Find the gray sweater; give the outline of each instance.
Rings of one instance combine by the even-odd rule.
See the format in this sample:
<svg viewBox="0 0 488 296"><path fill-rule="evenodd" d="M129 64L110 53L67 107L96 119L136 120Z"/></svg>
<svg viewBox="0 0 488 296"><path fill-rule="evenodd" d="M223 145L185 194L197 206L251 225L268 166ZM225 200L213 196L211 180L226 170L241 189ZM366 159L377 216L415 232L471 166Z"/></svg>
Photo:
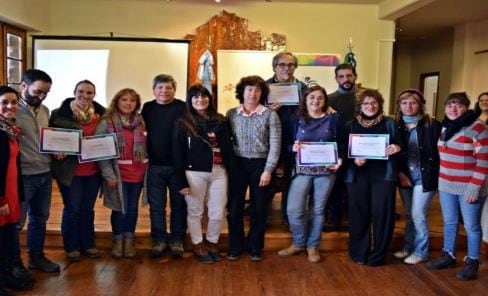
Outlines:
<svg viewBox="0 0 488 296"><path fill-rule="evenodd" d="M237 157L252 158L266 158L265 172L273 172L278 162L280 153L281 141L281 127L280 120L276 112L268 108L263 111L262 115L256 114L249 116L244 116L238 113L236 107L228 111L226 115L229 120L234 140L234 151Z"/></svg>
<svg viewBox="0 0 488 296"><path fill-rule="evenodd" d="M48 154L43 154L39 153L39 149L40 127L47 127L49 122L49 111L47 107L43 105L40 105L35 115L31 109L24 100L20 100L19 109L16 115L16 122L22 130L24 135L20 140L21 166L23 175L31 175L45 173L50 171L50 164L51 156Z"/></svg>

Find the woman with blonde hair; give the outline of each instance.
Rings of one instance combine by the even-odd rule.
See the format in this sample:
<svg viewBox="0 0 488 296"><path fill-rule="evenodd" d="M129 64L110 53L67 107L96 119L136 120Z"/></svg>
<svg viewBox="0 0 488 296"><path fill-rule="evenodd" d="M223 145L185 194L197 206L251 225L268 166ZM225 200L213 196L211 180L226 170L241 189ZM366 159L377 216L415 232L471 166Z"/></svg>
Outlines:
<svg viewBox="0 0 488 296"><path fill-rule="evenodd" d="M138 111L141 106L141 97L133 89L125 88L116 93L96 130L96 134L116 133L117 143L120 155L118 159L103 160L98 162L103 177L102 190L104 194L104 205L112 209L111 220L114 241L112 252L113 258L133 258L136 254L134 243L134 236L138 215L138 202L143 186L146 169L146 131L142 117Z"/></svg>

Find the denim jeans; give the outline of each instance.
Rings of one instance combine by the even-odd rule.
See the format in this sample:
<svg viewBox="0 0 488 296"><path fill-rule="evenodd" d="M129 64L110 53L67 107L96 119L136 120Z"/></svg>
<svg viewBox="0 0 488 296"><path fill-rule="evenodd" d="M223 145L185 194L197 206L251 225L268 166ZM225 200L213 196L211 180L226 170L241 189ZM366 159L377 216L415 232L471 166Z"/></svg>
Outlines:
<svg viewBox="0 0 488 296"><path fill-rule="evenodd" d="M101 183L101 175L99 173L89 176L74 176L70 186L65 186L57 182L63 199L64 207L62 217L61 231L63 238L64 248L66 252L78 251L82 252L95 247L94 232L94 207L96 199Z"/></svg>
<svg viewBox="0 0 488 296"><path fill-rule="evenodd" d="M436 191L423 192L423 185L416 185L412 188L400 188L399 190L405 209L406 225L404 237L404 245L403 249L420 257L426 259L429 255L429 230L427 216L429 207L432 199Z"/></svg>
<svg viewBox="0 0 488 296"><path fill-rule="evenodd" d="M149 164L147 175L147 191L148 201L150 205L151 237L154 242L164 242L168 240L166 216L167 194L169 188L170 204L170 229L169 242L176 243L182 243L186 232L186 226L187 210L184 196L179 193L176 184L174 167L164 166Z"/></svg>
<svg viewBox="0 0 488 296"><path fill-rule="evenodd" d="M476 203L466 203L463 195L457 195L441 191L439 191L440 202L441 206L444 226L444 250L454 256L456 252L456 240L458 229L458 212L460 208L467 236L467 256L473 259L479 259L482 230L481 229L481 210L486 197L479 197Z"/></svg>
<svg viewBox="0 0 488 296"><path fill-rule="evenodd" d="M46 232L46 224L49 217L51 204L52 182L51 172L32 175L22 175L22 179L25 197L25 200L22 204L22 218L19 224L19 230L22 229L25 224L27 215L29 218L27 232L27 243L30 254L31 253L42 251L43 252Z"/></svg>
<svg viewBox="0 0 488 296"><path fill-rule="evenodd" d="M305 247L312 248L319 247L321 238L322 228L324 221L324 209L333 186L336 176L334 175L321 176L297 175L291 181L288 198L287 212L290 226L293 236L293 245L300 247ZM309 203L307 202L311 188L313 188L312 201ZM309 209L306 209L310 203Z"/></svg>
<svg viewBox="0 0 488 296"><path fill-rule="evenodd" d="M113 234L115 240L119 240L125 237L134 237L135 230L138 216L138 207L139 197L143 186L143 182L132 183L130 182L122 182L122 195L124 207L126 211L125 213L118 211L113 210L111 214L111 222Z"/></svg>
<svg viewBox="0 0 488 296"><path fill-rule="evenodd" d="M203 242L202 227L202 217L206 206L208 210L207 212L208 220L206 236L207 241L214 243L218 243L224 220L225 209L227 202L228 179L226 171L224 167L213 165L212 172L196 171L186 171L186 175L190 189L190 194L185 196L188 207L188 214L187 221L192 243L197 244Z"/></svg>

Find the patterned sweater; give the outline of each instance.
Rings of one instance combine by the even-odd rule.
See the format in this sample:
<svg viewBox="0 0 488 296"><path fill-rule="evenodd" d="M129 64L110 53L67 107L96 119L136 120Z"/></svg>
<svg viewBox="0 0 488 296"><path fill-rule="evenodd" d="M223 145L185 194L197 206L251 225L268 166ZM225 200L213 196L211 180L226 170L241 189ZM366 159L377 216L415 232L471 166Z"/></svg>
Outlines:
<svg viewBox="0 0 488 296"><path fill-rule="evenodd" d="M234 151L236 156L247 158L266 158L265 171L269 172L273 172L279 160L281 143L281 127L280 120L275 111L265 108L261 115L257 113L250 116L245 116L238 112L239 107L228 110L226 115L230 124L234 141Z"/></svg>
<svg viewBox="0 0 488 296"><path fill-rule="evenodd" d="M447 141L438 140L438 147L440 159L439 190L453 194L476 198L488 195L488 186L486 179L488 172L488 131L483 123L477 120L468 127L464 127L451 138Z"/></svg>

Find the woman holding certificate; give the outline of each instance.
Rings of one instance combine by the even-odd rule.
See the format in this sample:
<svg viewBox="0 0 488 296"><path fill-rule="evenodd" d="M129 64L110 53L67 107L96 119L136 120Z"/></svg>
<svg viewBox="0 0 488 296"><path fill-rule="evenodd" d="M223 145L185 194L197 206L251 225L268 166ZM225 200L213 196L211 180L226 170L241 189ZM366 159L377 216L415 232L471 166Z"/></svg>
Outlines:
<svg viewBox="0 0 488 296"><path fill-rule="evenodd" d="M18 93L13 88L6 86L0 86L0 252L1 256L0 261L0 295L10 295L3 287L13 288L19 290L26 290L32 288L35 280L32 274L24 268L20 255L19 238L17 224L21 218L22 212L20 204L23 197L23 192L20 163L20 157L19 140L23 134L21 130L15 123L15 115L18 109L19 99ZM18 270L14 272L16 265Z"/></svg>
<svg viewBox="0 0 488 296"><path fill-rule="evenodd" d="M416 264L428 259L429 253L429 232L427 214L432 198L437 190L439 171L439 154L437 150L437 143L441 130L441 124L425 113L425 99L422 93L415 89L407 89L400 92L397 97L395 118L397 122L401 139L406 148L399 154L399 190L405 209L406 224L403 248L392 255L408 264Z"/></svg>
<svg viewBox="0 0 488 296"><path fill-rule="evenodd" d="M293 142L287 144L288 149L296 153L295 162L295 176L292 178L288 195L287 213L291 230L293 235L293 244L287 248L279 251L278 255L284 257L297 254L303 251L307 250L309 262L315 263L320 261L319 247L321 238L321 232L324 219L324 209L336 178L335 173L339 168L343 159L338 157L338 146L341 135L339 114L335 113L327 115L328 102L326 91L321 87L316 85L307 89L304 93L298 109L298 115L291 118L290 131L284 131L290 133L289 137Z"/></svg>
<svg viewBox="0 0 488 296"><path fill-rule="evenodd" d="M138 202L143 186L146 169L146 130L142 117L138 111L141 106L141 100L139 94L132 89L127 88L118 91L115 95L96 129L96 134L116 134L118 148L120 157L116 159L102 160L98 162L103 177L102 188L105 206L112 209L111 218L113 237L112 257L117 258L135 258L134 236L138 215Z"/></svg>
<svg viewBox="0 0 488 296"><path fill-rule="evenodd" d="M398 134L396 125L394 120L383 115L383 97L377 90L365 89L356 94L356 115L346 128L346 133L349 138L349 158L345 178L348 190L349 200L349 220L350 224L349 247L349 254L354 263L375 266L384 264L393 233L395 220L395 199L397 175L397 166L394 154L398 153L401 149L398 143Z"/></svg>
<svg viewBox="0 0 488 296"><path fill-rule="evenodd" d="M438 144L440 163L439 184L438 188L444 226L444 244L443 249L439 257L426 263L429 269L440 269L456 267L456 240L458 229L459 210L463 219L467 240L467 253L462 267L456 277L460 280L471 280L476 278L478 274L482 232L481 225L481 210L488 194L488 185L487 181L488 169L488 132L484 123L478 119L479 114L469 109L470 101L465 92L449 94L444 102L445 108L445 117L441 124L443 128Z"/></svg>
<svg viewBox="0 0 488 296"><path fill-rule="evenodd" d="M188 210L187 220L195 258L202 263L213 263L222 259L217 246L225 216L225 208L227 204L229 184L228 177L232 172L232 165L234 161L230 130L228 124L223 115L217 113L213 99L209 91L202 85L194 85L188 91L186 103L187 111L184 117L178 121L174 135L173 144L173 153L176 172L176 180L181 194L185 195ZM202 217L206 206L208 210L208 222L204 241L202 233Z"/></svg>
<svg viewBox="0 0 488 296"><path fill-rule="evenodd" d="M52 172L57 181L63 200L64 205L61 228L65 252L70 261L79 261L82 253L91 258L98 258L101 254L95 246L94 233L94 206L101 182L101 176L96 162L79 162L77 155L56 154L52 163ZM86 79L76 84L74 92L75 97L64 100L59 108L52 111L49 126L54 127L81 130L84 137L93 135L102 115L106 112L104 107L94 101L95 93L95 85Z"/></svg>

